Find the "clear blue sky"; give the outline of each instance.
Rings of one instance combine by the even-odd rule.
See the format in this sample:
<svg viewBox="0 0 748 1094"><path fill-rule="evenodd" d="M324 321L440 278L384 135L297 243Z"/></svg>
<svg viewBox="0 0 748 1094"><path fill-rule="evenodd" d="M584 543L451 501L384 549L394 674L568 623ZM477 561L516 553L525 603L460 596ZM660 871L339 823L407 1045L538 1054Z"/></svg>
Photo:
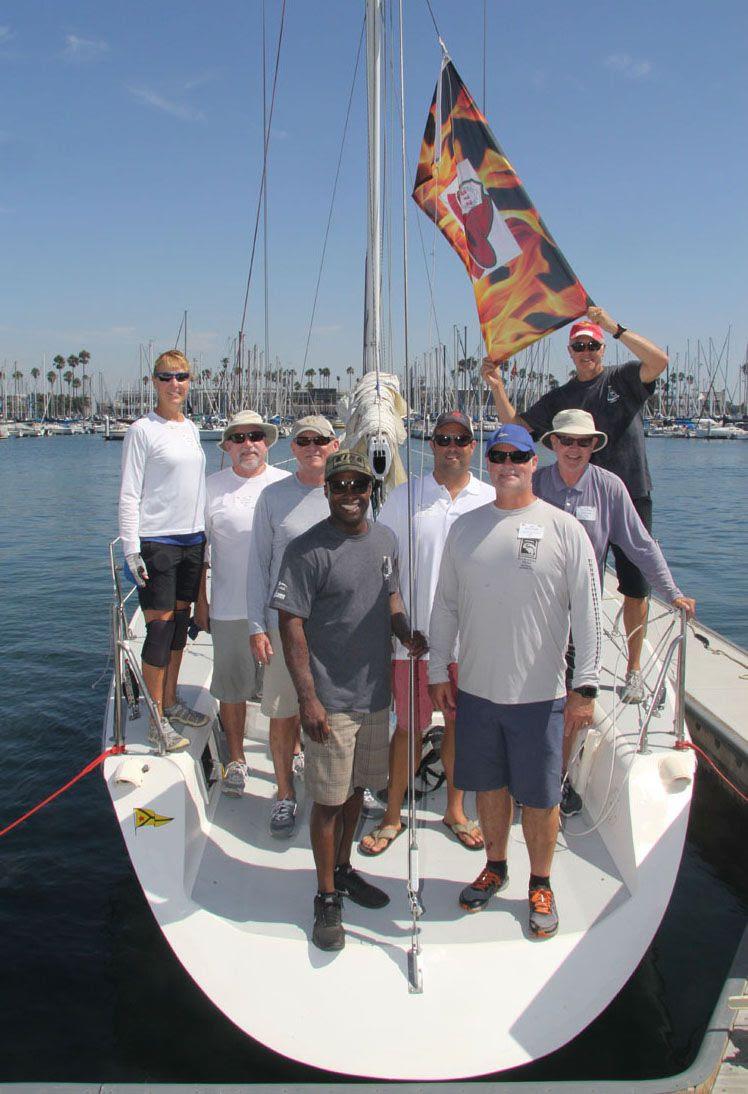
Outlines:
<svg viewBox="0 0 748 1094"><path fill-rule="evenodd" d="M260 0L101 3L91 0L27 1L0 7L0 359L27 371L53 355L87 349L110 381L136 373L139 344L154 339L157 351L173 343L184 307L189 309L190 349L206 368L215 366L239 326L261 166ZM721 342L732 325L732 373L743 359L748 338L746 209L748 88L745 71L748 9L745 3L672 0L524 5L488 0L487 114L494 132L589 294L623 323L683 354L687 338ZM272 355L300 368L363 9L357 0L288 0L270 164L270 338ZM365 219L365 116L360 72L307 368L360 366ZM405 0L408 155L414 165L439 66L438 48L425 0ZM482 100L483 1L431 0L455 65L478 100ZM453 322L477 328L472 291L460 262L440 237L435 243L436 294L441 334L450 347ZM421 354L432 339L417 219L428 249L433 245L431 225L411 203L411 354ZM247 339L262 342L262 265L258 262L251 297ZM393 310L400 314L400 252L395 232ZM280 2L267 0L270 53L274 50ZM554 338L553 361L564 376L564 334ZM399 174L394 174L394 219L399 217ZM396 316L395 360L402 356Z"/></svg>

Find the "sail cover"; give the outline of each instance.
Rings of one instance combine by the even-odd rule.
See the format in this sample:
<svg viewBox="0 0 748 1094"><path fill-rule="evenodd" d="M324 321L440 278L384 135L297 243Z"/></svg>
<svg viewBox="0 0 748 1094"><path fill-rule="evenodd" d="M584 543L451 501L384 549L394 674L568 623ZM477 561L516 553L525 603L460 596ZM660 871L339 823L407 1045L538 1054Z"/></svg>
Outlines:
<svg viewBox="0 0 748 1094"><path fill-rule="evenodd" d="M496 361L507 359L540 338L584 314L592 302L550 234L452 62L445 57L431 105L421 149L413 196L417 204L437 225L460 256L472 279L483 336L489 356Z"/></svg>

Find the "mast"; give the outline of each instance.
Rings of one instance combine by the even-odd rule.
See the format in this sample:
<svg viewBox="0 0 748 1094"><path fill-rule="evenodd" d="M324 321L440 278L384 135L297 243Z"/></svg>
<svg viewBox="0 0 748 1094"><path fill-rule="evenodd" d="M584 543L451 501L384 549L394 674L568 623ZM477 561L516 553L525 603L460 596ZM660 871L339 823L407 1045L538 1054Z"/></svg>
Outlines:
<svg viewBox="0 0 748 1094"><path fill-rule="evenodd" d="M366 39L368 130L368 200L364 339L364 372L377 371L381 360L381 209L381 86L382 66L381 33L383 0L366 0Z"/></svg>

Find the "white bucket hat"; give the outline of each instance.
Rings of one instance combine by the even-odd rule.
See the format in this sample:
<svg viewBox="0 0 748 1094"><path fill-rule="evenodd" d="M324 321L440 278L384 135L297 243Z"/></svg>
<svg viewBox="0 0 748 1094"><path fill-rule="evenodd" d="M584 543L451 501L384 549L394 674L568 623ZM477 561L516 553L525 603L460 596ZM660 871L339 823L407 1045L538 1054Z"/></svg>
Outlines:
<svg viewBox="0 0 748 1094"><path fill-rule="evenodd" d="M273 424L264 422L260 414L249 409L236 413L228 423L223 432L223 438L218 444L219 448L225 451L225 441L233 431L252 431L248 427L259 427L264 433L269 448L278 440L278 428Z"/></svg>
<svg viewBox="0 0 748 1094"><path fill-rule="evenodd" d="M598 443L593 451L600 451L608 442L607 434L596 429L593 416L589 412L579 409L568 409L559 412L552 418L552 429L544 434L540 439L540 443L551 449L550 438L555 434L561 434L579 436L594 436L598 438Z"/></svg>

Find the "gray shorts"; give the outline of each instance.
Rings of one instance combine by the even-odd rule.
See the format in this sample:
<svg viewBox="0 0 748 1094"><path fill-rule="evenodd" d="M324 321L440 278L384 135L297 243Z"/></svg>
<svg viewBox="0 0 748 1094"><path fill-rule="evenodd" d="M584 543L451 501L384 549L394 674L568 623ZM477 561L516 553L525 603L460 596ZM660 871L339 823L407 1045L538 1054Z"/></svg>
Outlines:
<svg viewBox="0 0 748 1094"><path fill-rule="evenodd" d="M261 708L263 715L272 718L286 718L298 715L299 711L298 700L292 680L286 665L279 630L274 629L269 632L270 642L274 652L269 664L265 667Z"/></svg>
<svg viewBox="0 0 748 1094"><path fill-rule="evenodd" d="M488 791L506 788L516 800L532 808L546 809L558 805L560 800L562 775L563 714L566 698L518 704L498 704L459 690L457 696L454 782L456 788L464 790Z"/></svg>
<svg viewBox="0 0 748 1094"><path fill-rule="evenodd" d="M214 664L210 690L211 694L221 702L236 703L249 700L256 696L259 683L257 668L249 647L249 625L247 620L210 620L214 654Z"/></svg>
<svg viewBox="0 0 748 1094"><path fill-rule="evenodd" d="M327 713L331 733L324 743L315 742L304 733L305 770L304 775L305 789L313 801L321 805L336 806L344 804L352 795L355 788L378 787L387 785L389 750L389 708L372 713L352 712L339 712Z"/></svg>

